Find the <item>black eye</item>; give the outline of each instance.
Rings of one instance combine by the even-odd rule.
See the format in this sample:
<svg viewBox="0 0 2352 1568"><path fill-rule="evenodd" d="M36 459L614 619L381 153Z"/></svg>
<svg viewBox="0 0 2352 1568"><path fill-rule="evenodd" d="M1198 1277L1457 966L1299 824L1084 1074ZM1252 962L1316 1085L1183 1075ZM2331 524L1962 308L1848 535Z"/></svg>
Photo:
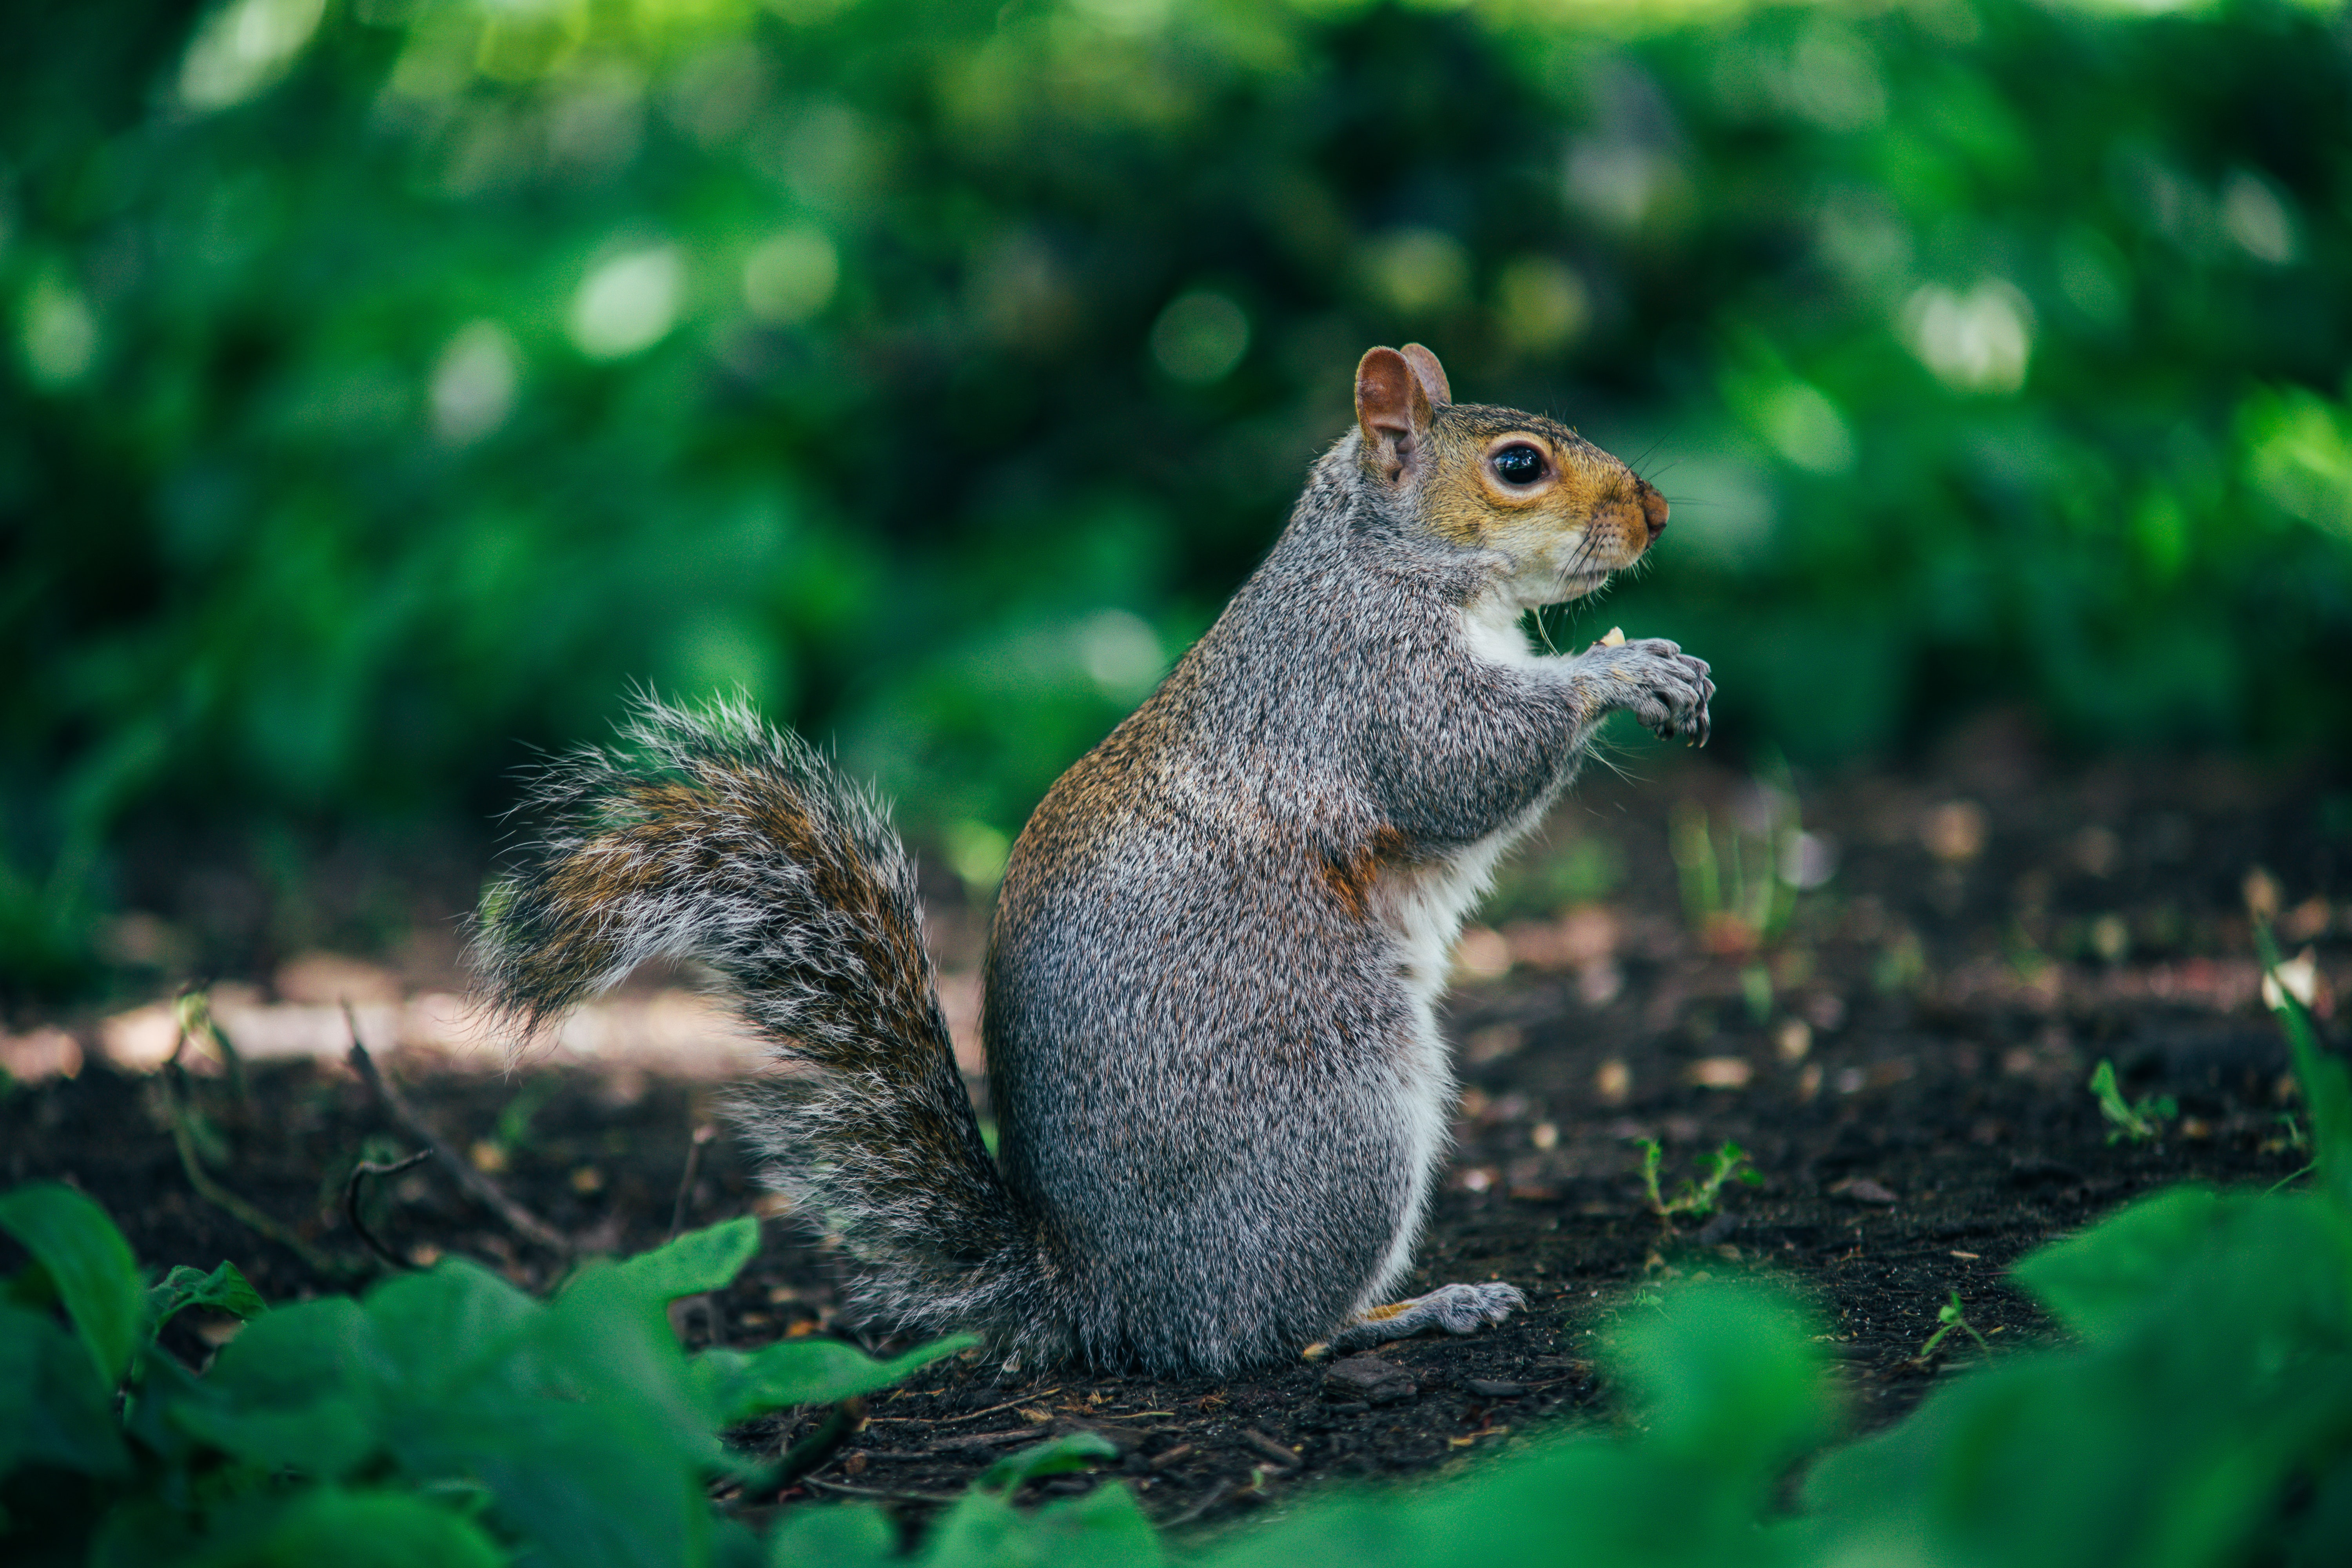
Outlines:
<svg viewBox="0 0 2352 1568"><path fill-rule="evenodd" d="M1543 458L1534 447L1525 445L1513 445L1494 455L1492 461L1496 471L1506 482L1516 485L1532 484L1543 476L1545 466Z"/></svg>

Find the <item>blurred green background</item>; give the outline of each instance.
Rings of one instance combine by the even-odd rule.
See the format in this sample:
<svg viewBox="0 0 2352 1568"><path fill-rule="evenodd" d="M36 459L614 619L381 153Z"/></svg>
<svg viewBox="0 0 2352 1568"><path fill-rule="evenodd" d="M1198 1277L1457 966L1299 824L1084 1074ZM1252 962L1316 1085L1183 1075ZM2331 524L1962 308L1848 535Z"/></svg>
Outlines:
<svg viewBox="0 0 2352 1568"><path fill-rule="evenodd" d="M1547 409L1635 462L1675 504L1654 568L1553 629L1673 635L1716 662L1719 745L1774 745L1801 762L1895 755L1978 707L2023 706L2062 746L2288 752L2329 747L2352 714L2352 37L2341 4L1976 1L1791 6L1690 0L1393 5L1273 0L92 0L12 14L0 112L0 982L16 997L103 983L108 918L138 908L188 917L190 865L314 880L340 843L479 845L530 750L602 737L632 680L680 695L740 686L895 794L912 833L979 883L1051 778L1147 690L1272 540L1313 456L1347 426L1352 363L1373 342L1432 344L1463 397ZM268 922L221 916L200 958L235 963Z"/></svg>

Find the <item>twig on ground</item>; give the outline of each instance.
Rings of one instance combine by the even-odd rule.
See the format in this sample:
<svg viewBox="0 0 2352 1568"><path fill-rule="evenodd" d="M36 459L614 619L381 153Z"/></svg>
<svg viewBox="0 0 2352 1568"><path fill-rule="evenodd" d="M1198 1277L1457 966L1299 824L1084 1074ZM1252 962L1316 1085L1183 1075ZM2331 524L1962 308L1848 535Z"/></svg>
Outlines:
<svg viewBox="0 0 2352 1568"><path fill-rule="evenodd" d="M1244 1443L1261 1455L1285 1467L1295 1468L1302 1465L1301 1456L1272 1437L1254 1428L1239 1428L1236 1434Z"/></svg>
<svg viewBox="0 0 2352 1568"><path fill-rule="evenodd" d="M1055 1387L1024 1395L988 1408L961 1415L940 1418L936 1424L944 1426L961 1423L1001 1411L1040 1401L1063 1391L1060 1384Z"/></svg>
<svg viewBox="0 0 2352 1568"><path fill-rule="evenodd" d="M1231 1497L1238 1489L1238 1484L1229 1479L1215 1485L1205 1497L1188 1508L1157 1521L1159 1528L1163 1531L1173 1529L1192 1522Z"/></svg>
<svg viewBox="0 0 2352 1568"><path fill-rule="evenodd" d="M693 1132L676 1196L668 1235L674 1241L682 1230L703 1149L716 1138L716 1129L707 1122L697 1126Z"/></svg>
<svg viewBox="0 0 2352 1568"><path fill-rule="evenodd" d="M561 1258L569 1259L574 1250L569 1239L512 1199L484 1173L452 1152L399 1092L383 1076L361 1039L354 1012L347 1001L343 1008L352 1039L349 1061L389 1115L446 1170L465 1192L490 1209L511 1229Z"/></svg>
<svg viewBox="0 0 2352 1568"><path fill-rule="evenodd" d="M797 1484L843 1495L880 1500L950 1504L961 1500L960 1495L873 1489L803 1477Z"/></svg>
<svg viewBox="0 0 2352 1568"><path fill-rule="evenodd" d="M224 1187L205 1170L194 1143L191 1121L193 1112L181 1095L186 1079L179 1059L188 1036L183 1028L157 1081L172 1137L184 1172L196 1194L258 1235L290 1250L314 1271L334 1279L350 1275L351 1268L312 1246L250 1203Z"/></svg>
<svg viewBox="0 0 2352 1568"><path fill-rule="evenodd" d="M404 1173L421 1163L432 1155L427 1148L394 1163L387 1163L363 1161L355 1165L347 1181L343 1195L343 1207L346 1219L353 1230L374 1254L395 1268L407 1269L415 1266L384 1245L368 1227L362 1217L359 1198L363 1179L370 1176L387 1177Z"/></svg>

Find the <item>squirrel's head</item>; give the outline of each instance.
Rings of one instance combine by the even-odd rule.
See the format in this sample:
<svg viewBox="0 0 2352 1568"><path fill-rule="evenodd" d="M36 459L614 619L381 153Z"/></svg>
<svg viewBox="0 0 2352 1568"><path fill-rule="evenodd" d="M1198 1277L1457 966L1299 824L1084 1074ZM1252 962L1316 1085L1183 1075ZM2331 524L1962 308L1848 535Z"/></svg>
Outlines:
<svg viewBox="0 0 2352 1568"><path fill-rule="evenodd" d="M1360 432L1360 462L1366 481L1392 494L1419 525L1449 542L1496 551L1510 561L1510 588L1528 605L1580 597L1641 556L1665 526L1669 508L1658 491L1615 458L1551 419L1499 406L1453 404L1444 370L1427 348L1409 343L1402 351L1378 346L1364 353L1357 371L1354 397Z"/></svg>

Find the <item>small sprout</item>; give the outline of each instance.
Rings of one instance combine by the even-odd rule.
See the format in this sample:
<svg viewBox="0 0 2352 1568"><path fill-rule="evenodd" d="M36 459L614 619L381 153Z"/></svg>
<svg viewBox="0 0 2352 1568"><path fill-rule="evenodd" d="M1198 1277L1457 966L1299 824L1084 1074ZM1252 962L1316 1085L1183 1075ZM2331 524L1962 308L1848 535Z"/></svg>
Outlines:
<svg viewBox="0 0 2352 1568"><path fill-rule="evenodd" d="M2163 1123L2178 1117L2177 1102L2172 1096L2144 1097L2137 1102L2127 1103L2121 1093L2111 1060L2102 1058L2087 1085L2098 1101L2102 1114L2111 1125L2106 1140L2110 1144L2127 1140L2135 1143L2160 1138Z"/></svg>
<svg viewBox="0 0 2352 1568"><path fill-rule="evenodd" d="M1671 1198L1663 1194L1658 1179L1664 1152L1657 1139L1635 1140L1643 1153L1642 1175L1648 1205L1653 1213L1668 1221L1678 1213L1702 1217L1714 1212L1725 1184L1734 1178L1749 1186L1760 1184L1761 1177L1750 1165L1748 1154L1735 1142L1726 1142L1717 1152L1700 1156L1701 1176L1697 1182L1685 1181Z"/></svg>
<svg viewBox="0 0 2352 1568"><path fill-rule="evenodd" d="M1966 1321L1957 1289L1953 1289L1948 1303L1938 1309L1937 1318L1940 1325L1923 1345L1914 1360L1922 1364L1935 1354L1941 1344L1957 1328L1973 1339L1980 1349L1990 1354L1990 1346L1986 1337Z"/></svg>

